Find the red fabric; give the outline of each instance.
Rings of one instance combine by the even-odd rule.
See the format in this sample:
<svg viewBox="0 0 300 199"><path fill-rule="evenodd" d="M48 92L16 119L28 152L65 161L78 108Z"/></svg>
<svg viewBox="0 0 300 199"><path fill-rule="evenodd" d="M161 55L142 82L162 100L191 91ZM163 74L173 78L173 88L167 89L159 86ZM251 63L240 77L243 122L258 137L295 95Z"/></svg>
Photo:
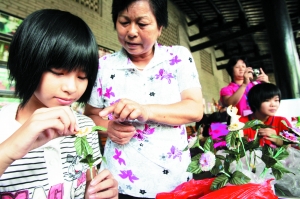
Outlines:
<svg viewBox="0 0 300 199"><path fill-rule="evenodd" d="M175 188L175 190L168 192L159 193L156 195L156 199L198 199L198 198L207 194L211 192L210 187L214 179L215 178L209 178L207 179L199 180L195 180L193 179L187 182L183 183Z"/></svg>
<svg viewBox="0 0 300 199"><path fill-rule="evenodd" d="M264 123L264 124L273 126L273 128L276 132L278 136L280 134L278 133L284 130L288 130L288 128L280 121L283 120L287 123L287 125L291 127L291 125L289 121L284 117L278 116L270 116ZM244 129L244 134L246 137L247 135L249 140L253 140L255 136L256 132L256 131L250 128L246 129ZM245 123L249 121L249 117L247 116L239 118L239 121ZM263 142L266 144L270 145L271 143L271 141L269 140L263 139Z"/></svg>
<svg viewBox="0 0 300 199"><path fill-rule="evenodd" d="M226 186L218 190L211 192L204 196L199 198L200 199L277 199L279 198L275 195L270 183L273 180L269 180L264 183L260 184L248 183L249 184L240 185Z"/></svg>

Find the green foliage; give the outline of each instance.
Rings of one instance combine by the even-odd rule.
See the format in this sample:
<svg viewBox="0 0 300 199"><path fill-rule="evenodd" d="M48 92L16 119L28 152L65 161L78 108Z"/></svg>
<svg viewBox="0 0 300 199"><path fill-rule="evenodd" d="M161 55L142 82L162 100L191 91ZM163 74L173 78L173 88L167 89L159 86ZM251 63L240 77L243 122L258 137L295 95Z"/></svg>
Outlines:
<svg viewBox="0 0 300 199"><path fill-rule="evenodd" d="M227 135L219 138L226 142L227 149L221 149L227 156L219 155L215 155L215 164L210 171L212 175L218 176L214 180L210 188L212 190L217 190L229 183L235 185L242 185L250 182L250 178L239 170L243 167L242 162L240 159L244 157L249 171L255 172L256 168L256 157L255 150L262 150L262 155L261 159L266 165L263 172L260 176L263 178L270 168L276 179L280 179L286 173L292 173L285 168L280 161L286 158L289 154L287 150L287 144L291 142L284 142L284 146L280 147L274 148L266 144L264 146L260 146L260 141L261 137L255 136L254 140L250 141L240 135L239 130L234 131L229 131ZM209 151L215 154L214 144L212 138L208 137L202 148L198 139L192 148L197 147L201 149L201 152L193 157L187 171L196 174L198 174L202 172L199 160L202 154ZM262 122L258 120L253 120L248 122L247 122L241 130L251 128L257 132L260 128L273 128L272 126L266 125ZM230 168L233 162L235 162L236 168ZM286 141L281 136L273 136L275 137ZM236 172L231 173L232 169ZM249 157L250 162L247 161ZM250 155L254 153L254 156Z"/></svg>
<svg viewBox="0 0 300 199"><path fill-rule="evenodd" d="M222 174L217 177L215 179L212 184L210 188L212 190L217 190L221 188L226 185L229 180L230 177L226 176L228 175Z"/></svg>
<svg viewBox="0 0 300 199"><path fill-rule="evenodd" d="M77 155L81 156L83 158L79 161L88 165L91 171L91 178L93 179L92 173L92 169L93 165L96 161L100 159L101 158L93 159L93 150L91 146L89 144L87 140L87 136L86 135L81 137L76 137L74 144ZM106 131L106 128L99 126L95 126L92 128L92 132L97 131ZM100 157L103 158L101 159L106 161L104 157ZM90 131L89 133L91 133Z"/></svg>
<svg viewBox="0 0 300 199"><path fill-rule="evenodd" d="M246 175L241 172L237 170L238 171L235 171L232 175L232 176L229 181L229 183L236 185L240 185L245 184L249 182L250 182L250 178L246 176Z"/></svg>

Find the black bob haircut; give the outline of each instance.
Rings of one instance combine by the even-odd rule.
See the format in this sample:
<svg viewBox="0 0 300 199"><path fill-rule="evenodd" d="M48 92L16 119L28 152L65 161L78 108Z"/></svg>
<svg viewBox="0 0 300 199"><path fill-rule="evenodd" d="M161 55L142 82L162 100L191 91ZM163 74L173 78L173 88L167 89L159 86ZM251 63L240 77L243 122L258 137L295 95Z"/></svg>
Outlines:
<svg viewBox="0 0 300 199"><path fill-rule="evenodd" d="M156 21L158 25L158 27L165 27L165 29L168 25L168 15L167 4L167 0L113 0L112 7L112 17L114 25L114 28L116 28L116 24L119 13L123 11L129 7L133 2L140 1L145 1L149 2L150 7L156 19Z"/></svg>
<svg viewBox="0 0 300 199"><path fill-rule="evenodd" d="M242 56L234 56L230 58L230 59L226 65L226 70L229 75L231 78L231 82L234 82L233 71L233 69L236 64L239 60L242 60L246 65L247 67L248 65L247 58Z"/></svg>
<svg viewBox="0 0 300 199"><path fill-rule="evenodd" d="M249 105L253 113L258 110L260 109L262 103L268 99L270 99L276 96L280 97L279 98L279 102L281 99L281 92L279 88L275 85L270 83L262 83L256 85L251 88L247 96Z"/></svg>
<svg viewBox="0 0 300 199"><path fill-rule="evenodd" d="M13 37L9 51L8 68L10 72L10 79L16 81L15 90L15 94L21 99L21 107L24 107L39 85L42 74L52 68L68 70L68 72L79 69L85 72L88 79L88 86L78 102L85 103L89 100L97 74L98 66L98 49L95 37L86 23L80 18L68 12L51 9L43 9L32 13L21 23Z"/></svg>

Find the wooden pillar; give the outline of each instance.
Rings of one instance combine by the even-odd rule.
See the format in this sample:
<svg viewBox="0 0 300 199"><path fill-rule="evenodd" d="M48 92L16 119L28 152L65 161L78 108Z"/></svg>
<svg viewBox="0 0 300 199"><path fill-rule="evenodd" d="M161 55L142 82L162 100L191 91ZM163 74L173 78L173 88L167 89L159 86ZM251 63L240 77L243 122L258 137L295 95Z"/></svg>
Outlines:
<svg viewBox="0 0 300 199"><path fill-rule="evenodd" d="M276 78L276 84L280 89L282 93L282 98L285 99L300 98L300 71L299 56L296 49L296 46L291 23L285 0L262 0L264 14L267 30L271 51L274 68L275 80Z"/></svg>

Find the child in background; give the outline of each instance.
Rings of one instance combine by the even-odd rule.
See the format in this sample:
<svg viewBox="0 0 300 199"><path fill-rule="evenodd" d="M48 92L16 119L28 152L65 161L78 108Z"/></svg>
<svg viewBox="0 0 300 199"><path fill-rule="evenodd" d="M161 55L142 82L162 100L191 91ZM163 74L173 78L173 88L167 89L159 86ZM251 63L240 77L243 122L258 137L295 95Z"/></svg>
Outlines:
<svg viewBox="0 0 300 199"><path fill-rule="evenodd" d="M70 105L77 101L85 104L89 98L95 81L98 68L98 53L97 44L93 34L87 25L82 19L67 12L56 10L47 9L37 11L29 15L18 28L11 42L8 63L11 79L16 81L16 94L21 100L21 104L14 104L3 107L0 112L0 125L1 129L0 144L0 198L30 198L34 199L53 198L117 198L117 183L108 170L101 171L92 181L87 165L80 162L80 158L76 152L74 144L76 137L72 136L80 129L89 126L91 127L95 125L91 119L83 115L77 114L71 110ZM97 132L88 134L87 139L94 151L94 158L101 156L100 152Z"/></svg>
<svg viewBox="0 0 300 199"><path fill-rule="evenodd" d="M283 120L287 123L287 125L291 127L291 125L287 119L283 117L279 116L274 116L279 107L281 98L281 93L279 89L276 85L269 83L264 83L253 86L250 90L247 96L250 108L253 113L247 116L241 117L239 120L244 123L256 119L261 120L264 124L272 126L274 128L260 128L257 135L262 137L261 144L274 144L280 147L283 143L281 139L273 138L272 139L272 135L277 135L284 130L288 130L286 126L280 121ZM249 140L253 140L255 137L256 131L249 128L244 130L244 135L248 137Z"/></svg>

